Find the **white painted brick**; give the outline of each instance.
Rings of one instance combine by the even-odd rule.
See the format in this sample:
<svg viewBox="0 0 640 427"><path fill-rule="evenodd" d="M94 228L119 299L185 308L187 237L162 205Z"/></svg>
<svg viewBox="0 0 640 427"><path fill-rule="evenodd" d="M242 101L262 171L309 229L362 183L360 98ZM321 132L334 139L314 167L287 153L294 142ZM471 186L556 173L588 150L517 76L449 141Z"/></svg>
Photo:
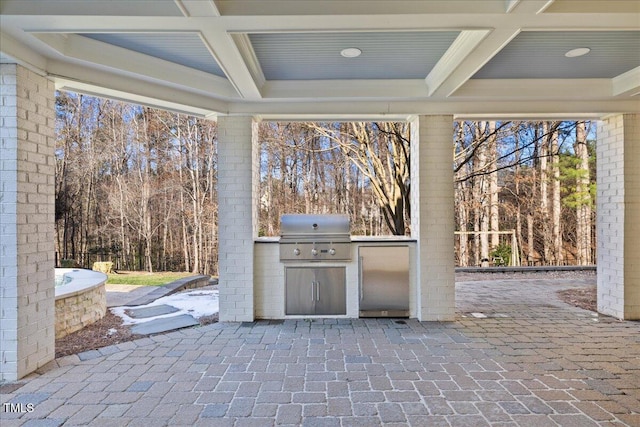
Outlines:
<svg viewBox="0 0 640 427"><path fill-rule="evenodd" d="M257 157L258 153L255 138L258 134L253 132L255 125L251 117L219 117L218 122L218 145L219 167L218 171L219 193L219 249L220 321L252 321L254 317L253 297L254 293L253 272L253 241L257 234L257 223L253 220L255 216L252 212L257 204L253 188L257 183L255 170L259 165Z"/></svg>
<svg viewBox="0 0 640 427"><path fill-rule="evenodd" d="M640 123L640 115L627 114L610 117L600 123L596 148L598 157L597 168L597 250L598 311L619 318L636 319L640 318L634 307L640 303L640 296L627 290L640 280L640 274L632 266L640 264L640 251L636 249L634 238L637 234L633 226L640 221L640 208L635 202L640 196L635 189L640 188L640 179L638 173L640 135L637 130Z"/></svg>
<svg viewBox="0 0 640 427"><path fill-rule="evenodd" d="M417 274L418 310L417 315L420 320L454 320L455 314L454 259L453 255L454 235L454 192L451 147L453 139L453 123L452 116L420 116L411 126L412 196L412 236L418 240L418 270Z"/></svg>
<svg viewBox="0 0 640 427"><path fill-rule="evenodd" d="M53 105L54 95L51 84L44 78L13 64L1 64L0 69L3 84L14 84L13 96L3 96L0 111L3 125L1 174L3 180L1 208L3 225L0 230L0 253L14 255L0 257L4 297L0 303L3 317L14 326L3 332L2 353L2 380L15 380L37 369L53 358L53 259L53 233L42 234L43 226L52 231L54 217L52 208L54 187L48 183L54 183L54 168L38 171L37 163L53 165L54 139L43 135L54 135L53 129L46 126L54 122L54 111L48 105ZM3 94L11 92L10 88L3 88ZM29 116L36 121L26 121ZM42 134L29 134L34 131Z"/></svg>

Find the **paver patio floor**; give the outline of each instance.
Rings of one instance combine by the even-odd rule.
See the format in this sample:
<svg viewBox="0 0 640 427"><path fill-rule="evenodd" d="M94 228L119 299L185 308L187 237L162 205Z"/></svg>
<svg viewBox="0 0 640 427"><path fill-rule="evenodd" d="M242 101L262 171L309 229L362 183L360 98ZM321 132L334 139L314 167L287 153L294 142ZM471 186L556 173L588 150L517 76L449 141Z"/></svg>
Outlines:
<svg viewBox="0 0 640 427"><path fill-rule="evenodd" d="M559 290L589 284L583 280L507 280L457 283L458 320L446 323L391 319L366 319L259 321L251 323L223 323L182 330L60 359L42 374L29 377L21 388L2 396L2 426L24 425L171 426L446 426L640 426L640 322L619 321L564 304L554 294ZM6 412L4 403L32 403L34 411L21 414Z"/></svg>

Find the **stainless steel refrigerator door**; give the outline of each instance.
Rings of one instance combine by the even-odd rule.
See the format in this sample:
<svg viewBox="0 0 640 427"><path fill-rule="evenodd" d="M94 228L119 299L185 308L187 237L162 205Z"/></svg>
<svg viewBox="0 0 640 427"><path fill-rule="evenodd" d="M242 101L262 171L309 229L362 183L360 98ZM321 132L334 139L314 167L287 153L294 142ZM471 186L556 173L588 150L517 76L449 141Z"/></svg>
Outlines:
<svg viewBox="0 0 640 427"><path fill-rule="evenodd" d="M360 317L405 317L409 315L410 290L409 265L409 248L405 246L363 246L359 248L360 288Z"/></svg>

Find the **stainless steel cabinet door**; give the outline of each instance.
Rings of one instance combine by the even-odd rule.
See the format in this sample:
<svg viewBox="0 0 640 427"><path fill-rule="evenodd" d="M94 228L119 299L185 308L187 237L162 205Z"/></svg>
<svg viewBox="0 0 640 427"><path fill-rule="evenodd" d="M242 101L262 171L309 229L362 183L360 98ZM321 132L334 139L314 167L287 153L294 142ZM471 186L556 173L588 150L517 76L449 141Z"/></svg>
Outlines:
<svg viewBox="0 0 640 427"><path fill-rule="evenodd" d="M324 267L316 269L316 287L315 314L322 315L346 315L346 304L345 267Z"/></svg>
<svg viewBox="0 0 640 427"><path fill-rule="evenodd" d="M285 314L290 315L346 315L346 271L345 267L286 267L285 272Z"/></svg>
<svg viewBox="0 0 640 427"><path fill-rule="evenodd" d="M285 268L285 287L286 289L285 314L290 315L295 315L314 314L315 310L315 273L313 268Z"/></svg>

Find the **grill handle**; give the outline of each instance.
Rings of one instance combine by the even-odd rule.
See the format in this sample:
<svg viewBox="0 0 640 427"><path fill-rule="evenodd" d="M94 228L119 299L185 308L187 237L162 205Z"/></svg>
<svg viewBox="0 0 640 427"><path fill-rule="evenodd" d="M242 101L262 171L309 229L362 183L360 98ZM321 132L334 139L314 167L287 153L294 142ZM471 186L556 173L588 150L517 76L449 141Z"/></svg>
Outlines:
<svg viewBox="0 0 640 427"><path fill-rule="evenodd" d="M363 299L363 257L359 255L358 260L358 276L360 295L360 301L364 300Z"/></svg>

